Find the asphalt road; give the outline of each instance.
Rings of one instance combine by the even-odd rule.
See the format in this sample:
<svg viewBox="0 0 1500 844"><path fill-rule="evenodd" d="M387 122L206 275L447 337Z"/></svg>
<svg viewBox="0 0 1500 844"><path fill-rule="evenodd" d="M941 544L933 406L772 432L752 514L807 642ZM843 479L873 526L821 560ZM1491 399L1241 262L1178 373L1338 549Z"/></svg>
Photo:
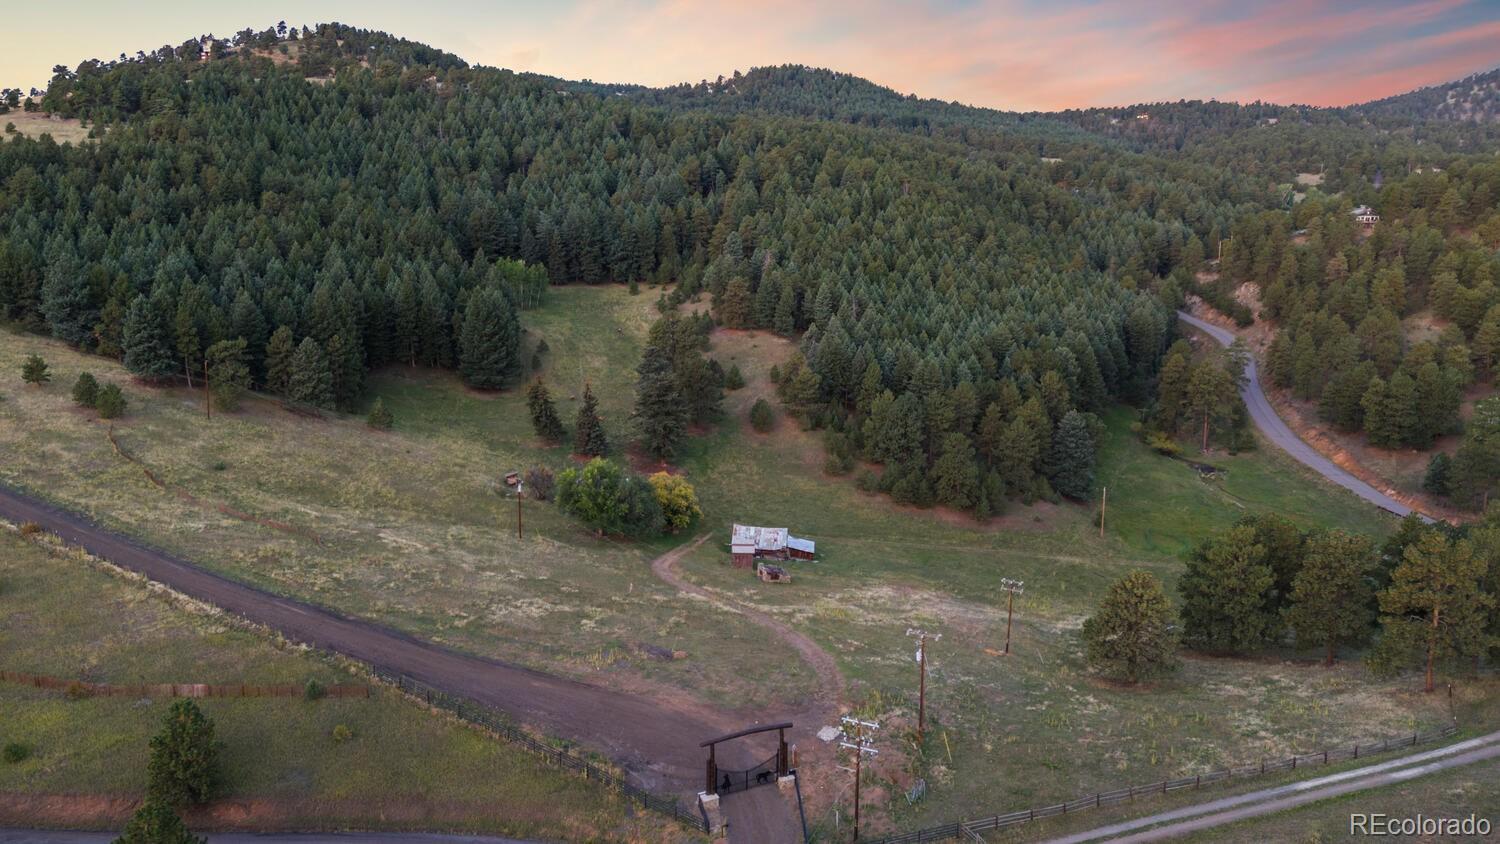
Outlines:
<svg viewBox="0 0 1500 844"><path fill-rule="evenodd" d="M1106 839L1114 843L1158 841L1359 791L1396 784L1419 777L1500 757L1500 731L1470 740L1380 763L1307 780L1210 801L1102 827L1052 840L1047 844L1077 844Z"/></svg>
<svg viewBox="0 0 1500 844"><path fill-rule="evenodd" d="M1241 391L1241 395L1255 425L1268 440L1325 478L1349 490L1363 499L1387 511L1403 517L1411 513L1412 509L1344 470L1310 446L1294 433L1280 417L1267 399L1259 381L1257 365L1252 357L1246 371L1246 382ZM1178 311L1178 319L1202 331L1221 345L1228 347L1236 336L1228 330L1195 317L1185 311Z"/></svg>
<svg viewBox="0 0 1500 844"><path fill-rule="evenodd" d="M695 793L701 785L702 757L698 742L746 724L726 721L721 714L685 703L628 694L499 661L463 654L363 620L347 617L216 575L172 555L101 528L83 516L52 506L0 485L0 517L16 523L35 522L64 541L189 596L278 631L288 638L415 678L434 687L465 696L509 713L519 722L555 736L577 741L619 763L641 787L666 792Z"/></svg>

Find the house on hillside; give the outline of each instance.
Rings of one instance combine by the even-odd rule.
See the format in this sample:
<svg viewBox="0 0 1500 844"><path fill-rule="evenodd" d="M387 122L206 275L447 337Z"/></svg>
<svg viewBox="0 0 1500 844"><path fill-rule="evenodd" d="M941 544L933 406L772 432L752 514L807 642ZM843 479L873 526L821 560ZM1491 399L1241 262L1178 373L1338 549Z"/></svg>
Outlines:
<svg viewBox="0 0 1500 844"><path fill-rule="evenodd" d="M1366 205L1361 205L1352 210L1351 214L1357 222L1366 225L1372 225L1380 221L1380 216L1370 207Z"/></svg>
<svg viewBox="0 0 1500 844"><path fill-rule="evenodd" d="M815 542L791 536L786 528L772 528L734 524L732 528L731 545L731 559L736 568L752 568L758 559L772 559L783 560L794 559L813 560L815 555Z"/></svg>

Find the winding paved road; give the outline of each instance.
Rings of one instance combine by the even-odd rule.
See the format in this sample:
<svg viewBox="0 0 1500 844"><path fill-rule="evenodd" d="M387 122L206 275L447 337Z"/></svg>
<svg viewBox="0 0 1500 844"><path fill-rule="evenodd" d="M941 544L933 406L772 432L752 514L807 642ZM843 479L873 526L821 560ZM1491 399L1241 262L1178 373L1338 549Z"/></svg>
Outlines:
<svg viewBox="0 0 1500 844"><path fill-rule="evenodd" d="M1252 355L1246 370L1246 382L1240 393L1255 425L1268 440L1325 478L1349 490L1363 499L1387 511L1403 517L1413 512L1411 508L1394 499L1338 466L1298 437L1275 411L1266 396L1259 381L1257 364ZM1222 346L1228 347L1236 337L1231 331L1198 318L1184 311L1177 311L1180 320L1202 331ZM1433 521L1422 514L1424 521Z"/></svg>
<svg viewBox="0 0 1500 844"><path fill-rule="evenodd" d="M1500 758L1500 731L1470 740L1380 763L1312 779L1228 797L1110 825L1052 840L1047 844L1077 844L1106 839L1116 843L1158 841L1351 793L1394 784L1446 770Z"/></svg>
<svg viewBox="0 0 1500 844"><path fill-rule="evenodd" d="M642 788L692 794L700 788L703 765L698 741L745 725L706 707L667 702L555 676L510 663L468 655L418 639L398 631L275 594L211 573L186 561L96 525L82 515L55 507L0 485L0 517L16 523L35 522L67 543L194 598L278 631L292 639L398 673L507 712L518 721L552 735L577 741L619 763ZM767 712L762 717L773 718L784 713Z"/></svg>

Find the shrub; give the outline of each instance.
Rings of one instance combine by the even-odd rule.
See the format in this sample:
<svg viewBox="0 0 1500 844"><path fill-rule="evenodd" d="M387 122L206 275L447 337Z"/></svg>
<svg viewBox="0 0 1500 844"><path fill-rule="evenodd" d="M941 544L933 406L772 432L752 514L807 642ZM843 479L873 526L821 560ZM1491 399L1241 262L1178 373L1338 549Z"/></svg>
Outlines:
<svg viewBox="0 0 1500 844"><path fill-rule="evenodd" d="M581 469L568 469L557 477L557 504L562 511L573 516L603 535L608 533L640 536L654 535L661 532L665 522L653 488L645 480L626 472L613 462L596 457Z"/></svg>
<svg viewBox="0 0 1500 844"><path fill-rule="evenodd" d="M70 700L79 700L89 696L89 690L84 684L78 681L72 681L66 687L64 693L66 698Z"/></svg>
<svg viewBox="0 0 1500 844"><path fill-rule="evenodd" d="M39 386L50 381L51 377L47 363L39 356L33 353L29 355L23 365L21 370L23 381Z"/></svg>
<svg viewBox="0 0 1500 844"><path fill-rule="evenodd" d="M90 373L86 371L80 373L72 388L72 398L76 405L87 407L94 407L99 390L99 384L96 378Z"/></svg>
<svg viewBox="0 0 1500 844"><path fill-rule="evenodd" d="M212 471L219 472L225 471L227 468L227 462L220 460L212 463L210 467Z"/></svg>
<svg viewBox="0 0 1500 844"><path fill-rule="evenodd" d="M555 475L547 467L537 466L527 470L524 475L524 481L527 495L538 501L547 501L552 500L556 487Z"/></svg>
<svg viewBox="0 0 1500 844"><path fill-rule="evenodd" d="M648 480L653 489L669 532L675 533L689 526L703 515L694 488L685 478L665 472L658 472L650 476Z"/></svg>
<svg viewBox="0 0 1500 844"><path fill-rule="evenodd" d="M100 387L95 406L100 419L113 419L122 416L126 410L127 403L122 391L116 384L110 383Z"/></svg>
<svg viewBox="0 0 1500 844"><path fill-rule="evenodd" d="M42 534L43 530L39 524L33 521L28 521L21 524L19 528L19 533L24 537L29 538Z"/></svg>
<svg viewBox="0 0 1500 844"><path fill-rule="evenodd" d="M336 725L332 730L331 737L334 742L340 744L344 743L352 739L354 734L351 728L341 723Z"/></svg>
<svg viewBox="0 0 1500 844"><path fill-rule="evenodd" d="M867 469L863 469L856 477L856 486L862 491L871 493L879 491L880 485L880 478L873 470Z"/></svg>
<svg viewBox="0 0 1500 844"><path fill-rule="evenodd" d="M30 748L23 744L18 742L11 742L6 744L0 754L3 755L4 761L11 764L16 764L24 760L30 756Z"/></svg>
<svg viewBox="0 0 1500 844"><path fill-rule="evenodd" d="M741 371L737 364L732 364L725 376L724 387L728 390L737 390L745 387L745 380Z"/></svg>
<svg viewBox="0 0 1500 844"><path fill-rule="evenodd" d="M1181 453L1182 448L1172 437L1162 431L1150 431L1146 437L1146 445L1159 454L1170 457L1174 457Z"/></svg>
<svg viewBox="0 0 1500 844"><path fill-rule="evenodd" d="M121 835L113 844L204 844L205 839L192 835L172 808L158 801L148 800L132 817Z"/></svg>
<svg viewBox="0 0 1500 844"><path fill-rule="evenodd" d="M304 699L310 701L315 701L324 698L327 694L327 690L325 686L316 679L309 679L306 684L304 690Z"/></svg>
<svg viewBox="0 0 1500 844"><path fill-rule="evenodd" d="M206 802L212 794L216 776L217 745L214 739L214 725L192 700L175 700L166 717L162 731L151 739L151 753L148 765L147 799L170 807Z"/></svg>
<svg viewBox="0 0 1500 844"><path fill-rule="evenodd" d="M393 418L391 413L384 404L383 399L377 397L367 417L367 424L369 428L380 430L390 430L393 425Z"/></svg>
<svg viewBox="0 0 1500 844"><path fill-rule="evenodd" d="M764 398L760 398L754 404L750 412L750 421L753 428L760 433L770 432L775 424L775 414L769 403Z"/></svg>

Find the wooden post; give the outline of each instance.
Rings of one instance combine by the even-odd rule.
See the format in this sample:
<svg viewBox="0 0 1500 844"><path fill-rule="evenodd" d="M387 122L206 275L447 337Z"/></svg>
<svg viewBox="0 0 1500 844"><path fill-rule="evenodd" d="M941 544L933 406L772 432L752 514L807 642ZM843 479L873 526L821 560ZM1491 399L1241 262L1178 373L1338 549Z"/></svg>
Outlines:
<svg viewBox="0 0 1500 844"><path fill-rule="evenodd" d="M862 767L861 763L863 753L860 751L856 751L855 790L853 836L853 840L857 842L859 838L860 808L860 783Z"/></svg>
<svg viewBox="0 0 1500 844"><path fill-rule="evenodd" d="M203 382L205 398L205 406L206 418L211 419L211 394L209 388L209 371L207 358L205 356L204 365L204 375Z"/></svg>
<svg viewBox="0 0 1500 844"><path fill-rule="evenodd" d="M717 772L715 758L715 745L709 744L709 757L706 763L706 787L705 792L709 794L716 794L716 788ZM561 760L561 755L559 751L559 763Z"/></svg>
<svg viewBox="0 0 1500 844"><path fill-rule="evenodd" d="M1101 540L1104 536L1105 530L1105 519L1107 508L1107 485L1102 490L1102 494L1100 518L1099 533Z"/></svg>
<svg viewBox="0 0 1500 844"><path fill-rule="evenodd" d="M518 485L517 496L517 536L518 540L523 539L522 514L522 494Z"/></svg>
<svg viewBox="0 0 1500 844"><path fill-rule="evenodd" d="M919 695L919 725L918 730L919 748L925 745L925 673L926 669L925 648L926 635L922 634L919 638L919 660L920 664Z"/></svg>
<svg viewBox="0 0 1500 844"><path fill-rule="evenodd" d="M1004 654L1009 656L1010 650L1013 613L1014 591L1009 591L1008 596L1007 619L1006 637L1004 649Z"/></svg>

